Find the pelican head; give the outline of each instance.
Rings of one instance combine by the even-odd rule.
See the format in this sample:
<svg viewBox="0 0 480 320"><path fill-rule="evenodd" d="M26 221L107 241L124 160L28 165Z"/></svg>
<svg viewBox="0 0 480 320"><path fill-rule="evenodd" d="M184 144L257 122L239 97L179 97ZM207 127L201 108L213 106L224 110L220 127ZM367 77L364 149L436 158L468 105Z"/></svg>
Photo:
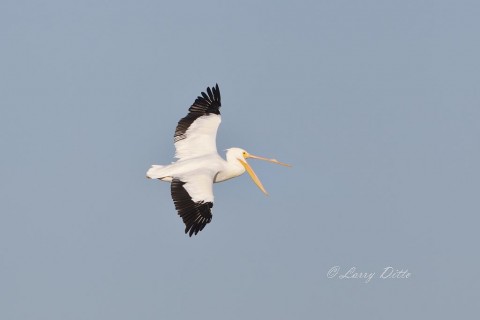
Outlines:
<svg viewBox="0 0 480 320"><path fill-rule="evenodd" d="M262 160L277 164L284 166L290 167L291 165L284 163L280 162L275 159L271 159L250 154L246 150L239 148L231 148L227 149L226 158L227 156L227 161L233 158L234 159L240 162L240 163L245 169L248 173L254 182L265 195L268 195L260 180L246 160L248 158Z"/></svg>

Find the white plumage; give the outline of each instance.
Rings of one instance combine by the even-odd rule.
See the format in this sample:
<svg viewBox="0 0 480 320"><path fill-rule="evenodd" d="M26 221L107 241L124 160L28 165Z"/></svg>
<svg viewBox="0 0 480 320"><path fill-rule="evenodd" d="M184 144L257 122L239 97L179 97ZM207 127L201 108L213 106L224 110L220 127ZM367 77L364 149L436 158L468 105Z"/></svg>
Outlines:
<svg viewBox="0 0 480 320"><path fill-rule="evenodd" d="M192 123L186 132L184 139L175 142L175 146L176 150L175 157L180 160L184 160L188 158L198 157L204 155L217 154L216 141L216 136L218 128L221 122L221 115L212 114L199 117Z"/></svg>
<svg viewBox="0 0 480 320"><path fill-rule="evenodd" d="M231 148L226 151L226 161L218 155L216 145L216 134L221 121L220 111L221 99L218 84L211 89L209 88L198 97L189 109L189 114L180 120L177 126L174 137L176 151L175 156L178 160L167 166L153 165L147 172L148 178L171 182L171 193L176 208L186 226L185 233L196 234L200 231L210 222L212 217L211 210L214 201L213 188L213 183L221 182L238 176L247 171L260 189L266 194L265 189L251 167L246 161L247 157L264 160L283 165L290 166L273 159L269 159L252 155L240 148Z"/></svg>

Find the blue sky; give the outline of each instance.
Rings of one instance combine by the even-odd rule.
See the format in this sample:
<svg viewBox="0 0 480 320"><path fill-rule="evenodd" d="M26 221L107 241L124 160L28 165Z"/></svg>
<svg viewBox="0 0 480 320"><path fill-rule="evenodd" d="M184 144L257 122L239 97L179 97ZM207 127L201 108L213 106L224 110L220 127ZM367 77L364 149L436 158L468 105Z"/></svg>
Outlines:
<svg viewBox="0 0 480 320"><path fill-rule="evenodd" d="M465 317L474 314L479 280L478 237L480 137L480 45L478 41L480 5L473 1L245 1L241 2L219 1L2 1L0 8L0 196L0 318L5 319L325 319L364 318L385 319ZM168 184L144 179L149 165L172 162L174 127L200 92L217 82L222 92L222 123L217 141L219 151L233 146L295 165L290 169L256 161L250 161L271 196L265 197L246 175L215 186L214 220L196 237L188 238L173 205ZM409 279L382 279L378 276L387 266L411 272ZM370 282L340 276L353 267L361 273L376 273ZM326 275L336 265L341 272L331 279Z"/></svg>

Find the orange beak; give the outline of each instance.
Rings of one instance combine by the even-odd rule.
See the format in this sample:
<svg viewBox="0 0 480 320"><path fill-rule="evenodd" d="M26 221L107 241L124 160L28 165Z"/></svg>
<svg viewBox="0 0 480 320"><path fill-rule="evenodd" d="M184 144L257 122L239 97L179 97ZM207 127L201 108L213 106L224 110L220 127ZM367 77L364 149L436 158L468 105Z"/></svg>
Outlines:
<svg viewBox="0 0 480 320"><path fill-rule="evenodd" d="M268 195L268 193L263 186L260 180L255 173L251 167L246 161L240 160L239 159L240 162L244 167L254 182L265 195ZM253 155L247 153L244 157L245 159L247 158L251 158L270 162L284 166L291 167L291 165L280 162L278 160L261 157Z"/></svg>

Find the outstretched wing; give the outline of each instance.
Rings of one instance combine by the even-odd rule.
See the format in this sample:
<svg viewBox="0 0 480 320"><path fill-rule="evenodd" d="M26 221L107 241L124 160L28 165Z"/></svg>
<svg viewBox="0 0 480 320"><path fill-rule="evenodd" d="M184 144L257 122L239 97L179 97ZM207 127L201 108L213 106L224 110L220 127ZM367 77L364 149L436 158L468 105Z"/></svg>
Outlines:
<svg viewBox="0 0 480 320"><path fill-rule="evenodd" d="M221 107L221 98L218 84L213 88L208 87L205 92L201 93L190 108L188 115L179 121L174 134L174 142L176 150L175 157L181 159L196 157L217 152L216 145L216 135L221 119L219 108Z"/></svg>
<svg viewBox="0 0 480 320"><path fill-rule="evenodd" d="M208 175L196 175L189 177L188 181L182 181L177 178L173 178L171 185L171 193L175 206L175 207L186 226L185 233L188 233L190 237L194 234L196 235L199 231L203 230L206 225L211 222L212 216L211 209L213 206L213 178Z"/></svg>

